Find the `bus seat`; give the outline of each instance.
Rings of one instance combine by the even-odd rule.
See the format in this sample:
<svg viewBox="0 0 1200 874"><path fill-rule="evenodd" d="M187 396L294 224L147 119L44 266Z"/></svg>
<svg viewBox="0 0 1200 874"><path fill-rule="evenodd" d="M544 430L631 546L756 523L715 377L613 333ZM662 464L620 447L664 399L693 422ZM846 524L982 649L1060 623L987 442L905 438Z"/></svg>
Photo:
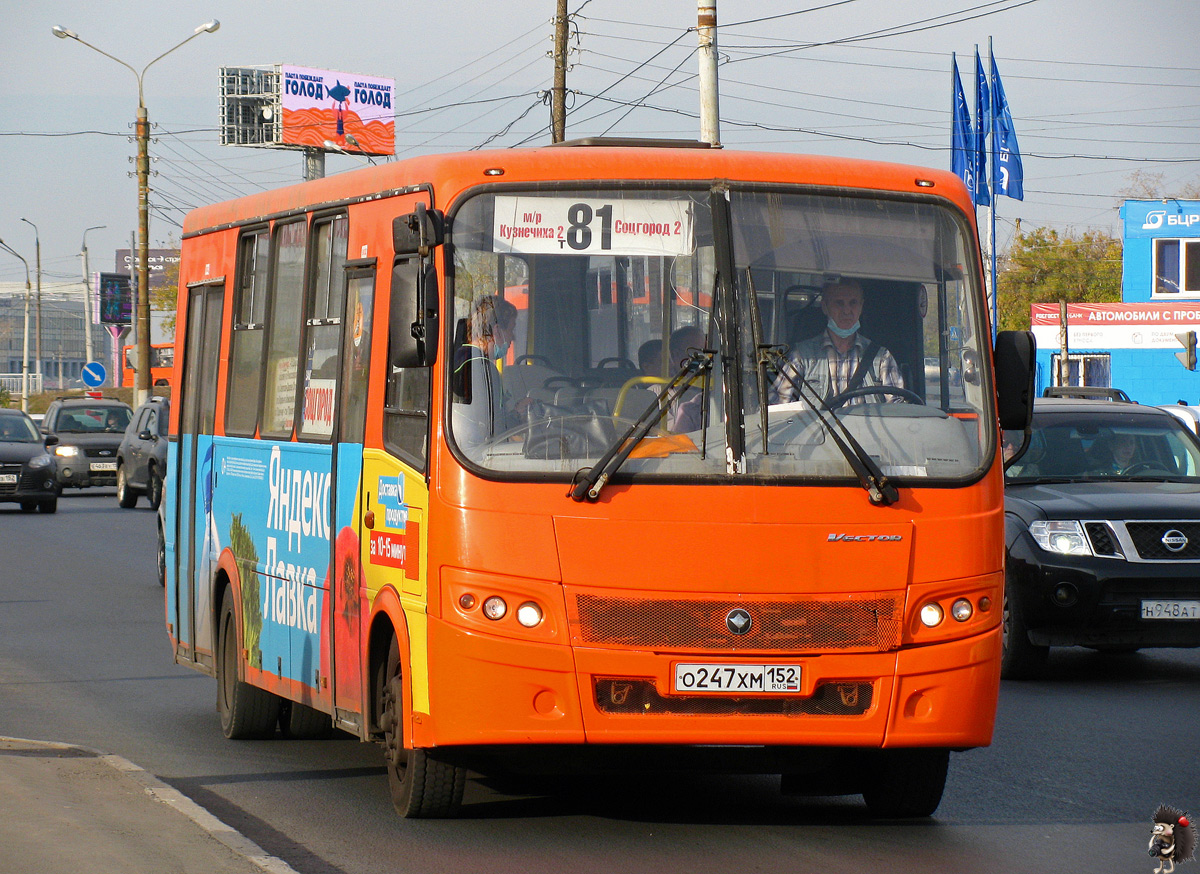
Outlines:
<svg viewBox="0 0 1200 874"><path fill-rule="evenodd" d="M510 399L517 400L527 397L534 397L540 400L551 401L551 397L541 397L544 392L538 391L544 388L546 381L553 377L562 375L557 371L545 365L526 361L519 364L505 366L502 372L502 376L505 393Z"/></svg>

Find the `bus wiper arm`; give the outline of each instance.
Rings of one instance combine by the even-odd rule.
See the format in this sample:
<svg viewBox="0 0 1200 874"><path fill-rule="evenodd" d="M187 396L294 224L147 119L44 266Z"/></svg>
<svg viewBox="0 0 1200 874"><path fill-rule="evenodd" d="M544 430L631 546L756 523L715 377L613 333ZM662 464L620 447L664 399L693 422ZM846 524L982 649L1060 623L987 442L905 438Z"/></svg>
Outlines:
<svg viewBox="0 0 1200 874"><path fill-rule="evenodd" d="M790 363L783 355L780 347L776 346L759 347L759 355L769 359L775 370L786 378L813 410L824 428L847 460L873 504L883 506L891 505L899 499L898 491L888 478L840 419L819 395L803 375L790 373Z"/></svg>
<svg viewBox="0 0 1200 874"><path fill-rule="evenodd" d="M592 467L581 470L577 474L568 495L577 502L587 501L596 502L609 479L621 466L636 447L662 418L673 404L685 393L694 377L708 373L712 367L712 359L715 353L711 350L692 351L677 373L666 384L664 391L606 451Z"/></svg>

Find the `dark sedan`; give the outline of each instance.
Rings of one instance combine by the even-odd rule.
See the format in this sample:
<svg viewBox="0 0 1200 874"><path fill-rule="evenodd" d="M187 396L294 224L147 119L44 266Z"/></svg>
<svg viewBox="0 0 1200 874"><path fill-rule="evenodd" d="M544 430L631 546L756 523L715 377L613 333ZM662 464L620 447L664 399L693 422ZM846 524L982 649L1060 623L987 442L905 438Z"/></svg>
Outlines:
<svg viewBox="0 0 1200 874"><path fill-rule="evenodd" d="M1002 676L1012 679L1033 676L1052 646L1085 646L1105 652L1131 652L1143 647L1200 647L1200 442L1176 418L1159 409L1131 403L1047 398L1036 401L1031 436L1025 451L1009 463L1006 473L1007 556ZM1006 451L1023 435L1005 432Z"/></svg>
<svg viewBox="0 0 1200 874"><path fill-rule="evenodd" d="M44 513L56 512L59 492L56 475L56 463L48 448L58 442L56 437L43 437L33 420L21 410L0 409L0 502L17 502L25 513L40 510Z"/></svg>

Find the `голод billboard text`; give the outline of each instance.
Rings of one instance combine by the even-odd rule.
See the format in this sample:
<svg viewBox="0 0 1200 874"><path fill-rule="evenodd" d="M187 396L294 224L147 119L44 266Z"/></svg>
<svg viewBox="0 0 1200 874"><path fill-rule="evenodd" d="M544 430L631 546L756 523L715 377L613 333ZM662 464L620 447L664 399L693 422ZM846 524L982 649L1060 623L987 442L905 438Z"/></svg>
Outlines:
<svg viewBox="0 0 1200 874"><path fill-rule="evenodd" d="M374 155L392 155L394 151L394 80L357 74L281 65L282 140L284 144L323 148L327 139L346 151Z"/></svg>

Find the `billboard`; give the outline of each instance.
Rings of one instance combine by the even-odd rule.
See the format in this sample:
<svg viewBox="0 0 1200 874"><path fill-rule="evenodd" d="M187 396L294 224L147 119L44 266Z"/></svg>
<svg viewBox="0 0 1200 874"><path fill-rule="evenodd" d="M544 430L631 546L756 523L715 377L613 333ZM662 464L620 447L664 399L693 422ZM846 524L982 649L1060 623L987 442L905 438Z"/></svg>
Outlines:
<svg viewBox="0 0 1200 874"><path fill-rule="evenodd" d="M128 325L132 323L133 305L130 276L114 273L95 273L99 305L98 310L100 323L111 325Z"/></svg>
<svg viewBox="0 0 1200 874"><path fill-rule="evenodd" d="M327 140L346 151L372 155L392 155L394 151L394 80L357 74L286 65L280 65L280 82L282 117L282 144L323 149Z"/></svg>
<svg viewBox="0 0 1200 874"><path fill-rule="evenodd" d="M1072 352L1121 349L1179 349L1178 333L1195 330L1200 326L1200 303L1068 303L1067 309L1068 346ZM1057 349L1059 345L1060 317L1058 303L1031 304L1031 326L1039 349Z"/></svg>
<svg viewBox="0 0 1200 874"><path fill-rule="evenodd" d="M148 249L148 258L149 286L152 290L165 287L167 283L166 269L172 265L178 266L180 258L180 249ZM128 249L117 249L115 263L115 272L129 277L137 273L137 251Z"/></svg>

